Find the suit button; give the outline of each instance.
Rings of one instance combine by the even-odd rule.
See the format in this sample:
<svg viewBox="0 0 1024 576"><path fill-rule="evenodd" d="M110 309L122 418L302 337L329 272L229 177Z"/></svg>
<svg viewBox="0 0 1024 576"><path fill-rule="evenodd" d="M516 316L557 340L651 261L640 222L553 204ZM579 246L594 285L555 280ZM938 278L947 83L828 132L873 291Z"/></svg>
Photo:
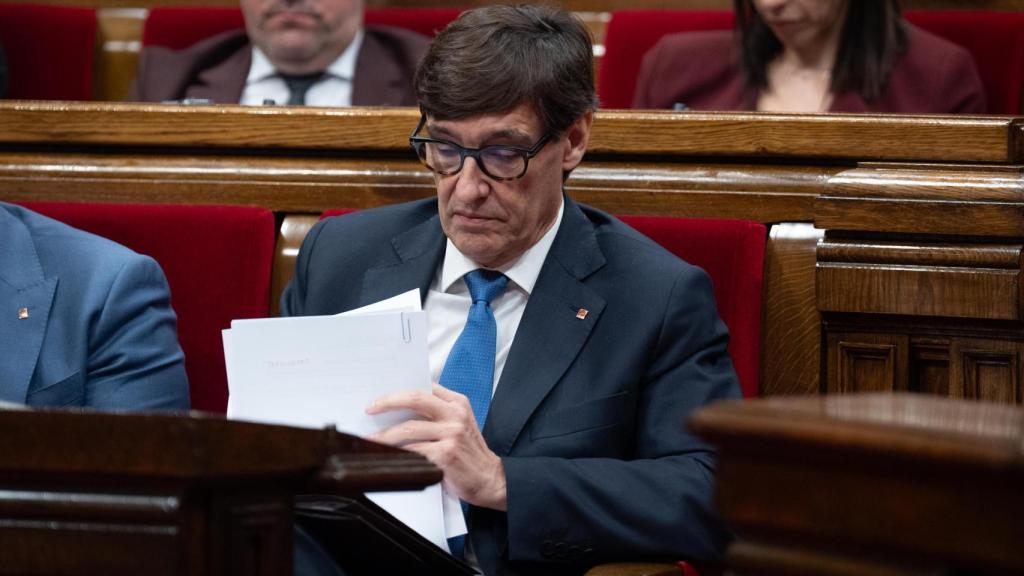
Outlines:
<svg viewBox="0 0 1024 576"><path fill-rule="evenodd" d="M592 554L593 554L594 550L593 548L589 547L582 549L582 553L584 556L588 556Z"/></svg>
<svg viewBox="0 0 1024 576"><path fill-rule="evenodd" d="M541 546L541 555L544 557L551 557L553 553L554 549L554 544L549 540L543 542Z"/></svg>
<svg viewBox="0 0 1024 576"><path fill-rule="evenodd" d="M563 542L559 542L554 545L553 557L557 559L562 559L566 558L567 552L567 545Z"/></svg>

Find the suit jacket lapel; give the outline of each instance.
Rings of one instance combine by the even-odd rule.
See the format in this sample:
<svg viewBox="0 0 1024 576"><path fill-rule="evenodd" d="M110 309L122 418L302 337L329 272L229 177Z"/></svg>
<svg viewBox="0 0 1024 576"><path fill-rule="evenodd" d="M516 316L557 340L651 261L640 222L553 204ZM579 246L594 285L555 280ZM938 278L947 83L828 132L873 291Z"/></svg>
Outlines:
<svg viewBox="0 0 1024 576"><path fill-rule="evenodd" d="M397 258L395 262L369 269L365 274L361 293L359 307L405 292L414 288L419 288L422 302L425 298L436 269L445 252L446 240L440 225L439 218L436 216L394 238L392 244Z"/></svg>
<svg viewBox="0 0 1024 576"><path fill-rule="evenodd" d="M252 45L245 42L219 64L200 72L194 85L189 88L187 96L192 98L207 99L219 104L239 104L251 64L252 58Z"/></svg>
<svg viewBox="0 0 1024 576"><path fill-rule="evenodd" d="M6 359L0 363L0 399L18 402L25 402L28 388L38 360L57 283L57 278L45 279L34 244L25 225L0 206L0 347ZM18 311L23 308L27 309L28 317L20 320Z"/></svg>
<svg viewBox="0 0 1024 576"><path fill-rule="evenodd" d="M590 222L575 204L566 199L563 221L526 307L493 399L488 418L483 431L490 447L500 455L507 455L531 415L567 370L585 343L605 306L605 300L582 283L585 278L603 266L605 261L599 248ZM587 312L582 320L577 315L581 309Z"/></svg>

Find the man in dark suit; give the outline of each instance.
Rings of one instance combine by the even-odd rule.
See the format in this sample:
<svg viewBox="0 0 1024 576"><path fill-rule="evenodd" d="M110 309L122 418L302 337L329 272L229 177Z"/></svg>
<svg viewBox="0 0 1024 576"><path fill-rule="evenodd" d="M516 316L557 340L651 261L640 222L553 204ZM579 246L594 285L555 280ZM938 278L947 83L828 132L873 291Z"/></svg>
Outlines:
<svg viewBox="0 0 1024 576"><path fill-rule="evenodd" d="M0 203L0 351L0 400L42 407L80 406L107 410L188 410L189 398L183 355L178 343L175 318L165 277L155 261L108 240L75 229L15 205Z"/></svg>
<svg viewBox="0 0 1024 576"><path fill-rule="evenodd" d="M294 278L281 299L285 315L335 314L418 287L429 321L428 343L434 394L410 391L379 398L367 410L372 413L410 408L422 417L383 431L374 439L420 452L443 470L445 488L467 504L468 540L452 544L486 574L577 573L598 562L660 558L719 559L728 537L711 510L713 450L684 430L689 412L713 400L740 396L727 351L727 330L717 315L709 277L607 214L572 201L563 192L563 181L581 161L587 147L595 105L590 38L583 24L568 12L537 6L488 6L467 12L438 36L416 73L416 89L423 117L410 142L435 176L438 198L359 212L322 221L309 233L300 252Z"/></svg>
<svg viewBox="0 0 1024 576"><path fill-rule="evenodd" d="M412 74L430 39L417 33L392 27L362 27L363 0L240 0L247 29L224 33L202 41L182 51L174 51L161 47L148 47L141 56L139 70L129 100L152 102L187 99L206 100L216 103L319 105L324 106L409 106L415 103L412 87Z"/></svg>

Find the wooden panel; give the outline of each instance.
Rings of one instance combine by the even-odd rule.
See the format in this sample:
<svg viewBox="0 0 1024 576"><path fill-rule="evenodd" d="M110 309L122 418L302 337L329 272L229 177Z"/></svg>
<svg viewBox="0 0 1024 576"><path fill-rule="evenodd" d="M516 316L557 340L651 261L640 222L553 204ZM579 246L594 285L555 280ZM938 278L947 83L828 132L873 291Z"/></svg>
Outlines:
<svg viewBox="0 0 1024 576"><path fill-rule="evenodd" d="M319 214L314 215L291 215L284 217L279 230L273 266L273 274L271 292L271 316L278 316L280 312L280 296L294 274L295 264L302 242L309 231L319 220Z"/></svg>
<svg viewBox="0 0 1024 576"><path fill-rule="evenodd" d="M907 391L907 364L908 342L906 336L858 333L828 333L826 388L829 394L843 394L859 392L886 391Z"/></svg>
<svg viewBox="0 0 1024 576"><path fill-rule="evenodd" d="M793 574L804 576L849 576L860 574L875 576L934 576L942 572L936 562L912 562L905 559L883 559L861 550L845 555L826 553L809 547L780 545L776 543L766 544L748 540L740 540L729 548L727 560L730 576L783 576Z"/></svg>
<svg viewBox="0 0 1024 576"><path fill-rule="evenodd" d="M122 101L128 98L131 83L136 75L139 59L142 30L147 11L143 9L121 8L105 8L97 11L97 42L94 66L93 99L103 101Z"/></svg>
<svg viewBox="0 0 1024 576"><path fill-rule="evenodd" d="M919 566L938 568L930 573L1005 574L1024 572L1024 557L1019 553L1024 531L1019 515L1024 503L1020 483L1024 478L1024 411L1018 408L985 403L952 401L918 394L831 395L821 398L778 398L721 403L702 409L691 418L689 427L719 448L716 504L725 521L739 534L740 542L768 543L786 550L808 550L821 559L882 561L891 569ZM815 574L801 570L779 570L779 565L755 566L748 574ZM848 563L845 575L886 573ZM766 556L747 554L746 559Z"/></svg>
<svg viewBox="0 0 1024 576"><path fill-rule="evenodd" d="M597 114L588 154L592 156L625 153L637 155L766 157L779 156L857 160L912 160L1007 163L1021 160L1019 120L1007 117L985 117L797 115L746 113L605 112ZM181 147L214 146L249 149L348 150L405 150L419 113L412 109L266 107L24 102L0 102L0 143Z"/></svg>
<svg viewBox="0 0 1024 576"><path fill-rule="evenodd" d="M815 305L814 280L815 248L823 233L809 224L788 223L771 226L766 252L761 355L761 395L818 394L820 387L821 319Z"/></svg>
<svg viewBox="0 0 1024 576"><path fill-rule="evenodd" d="M899 233L945 234L987 236L1024 236L1024 180L1018 170L987 170L981 166L967 172L962 169L924 169L920 167L876 164L842 173L830 180L826 192L817 200L815 222L818 227L835 230Z"/></svg>
<svg viewBox="0 0 1024 576"><path fill-rule="evenodd" d="M950 396L950 365L949 340L931 338L923 339L912 339L911 343L909 363L908 386L911 391L927 393L942 396Z"/></svg>
<svg viewBox="0 0 1024 576"><path fill-rule="evenodd" d="M958 339L954 344L952 352L956 361L951 376L953 385L950 392L955 397L959 397L1011 404L1020 404L1022 400L1021 377L1021 355L1024 350L1024 343L979 339Z"/></svg>
<svg viewBox="0 0 1024 576"><path fill-rule="evenodd" d="M819 263L817 269L817 299L819 310L826 311L1017 320L1022 319L1020 301L1020 272L1011 270L961 268L957 267L907 267L896 265Z"/></svg>

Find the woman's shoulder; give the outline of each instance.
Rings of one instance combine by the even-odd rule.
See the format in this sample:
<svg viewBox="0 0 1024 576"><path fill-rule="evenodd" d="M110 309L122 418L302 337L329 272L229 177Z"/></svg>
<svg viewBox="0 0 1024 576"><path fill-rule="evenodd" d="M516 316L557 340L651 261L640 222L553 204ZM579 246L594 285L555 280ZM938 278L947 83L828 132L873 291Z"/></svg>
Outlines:
<svg viewBox="0 0 1024 576"><path fill-rule="evenodd" d="M922 101L918 103L923 107L928 100L934 104L934 109L904 110L910 112L947 112L980 113L985 111L984 89L973 57L968 50L952 42L913 25L907 24L907 46L904 53L892 70L888 91L892 91L905 98L913 96Z"/></svg>
<svg viewBox="0 0 1024 576"><path fill-rule="evenodd" d="M674 33L662 37L644 57L637 83L634 107L643 108L671 108L676 101L692 108L715 109L732 109L737 107L731 102L738 99L739 73L732 32L721 30Z"/></svg>

